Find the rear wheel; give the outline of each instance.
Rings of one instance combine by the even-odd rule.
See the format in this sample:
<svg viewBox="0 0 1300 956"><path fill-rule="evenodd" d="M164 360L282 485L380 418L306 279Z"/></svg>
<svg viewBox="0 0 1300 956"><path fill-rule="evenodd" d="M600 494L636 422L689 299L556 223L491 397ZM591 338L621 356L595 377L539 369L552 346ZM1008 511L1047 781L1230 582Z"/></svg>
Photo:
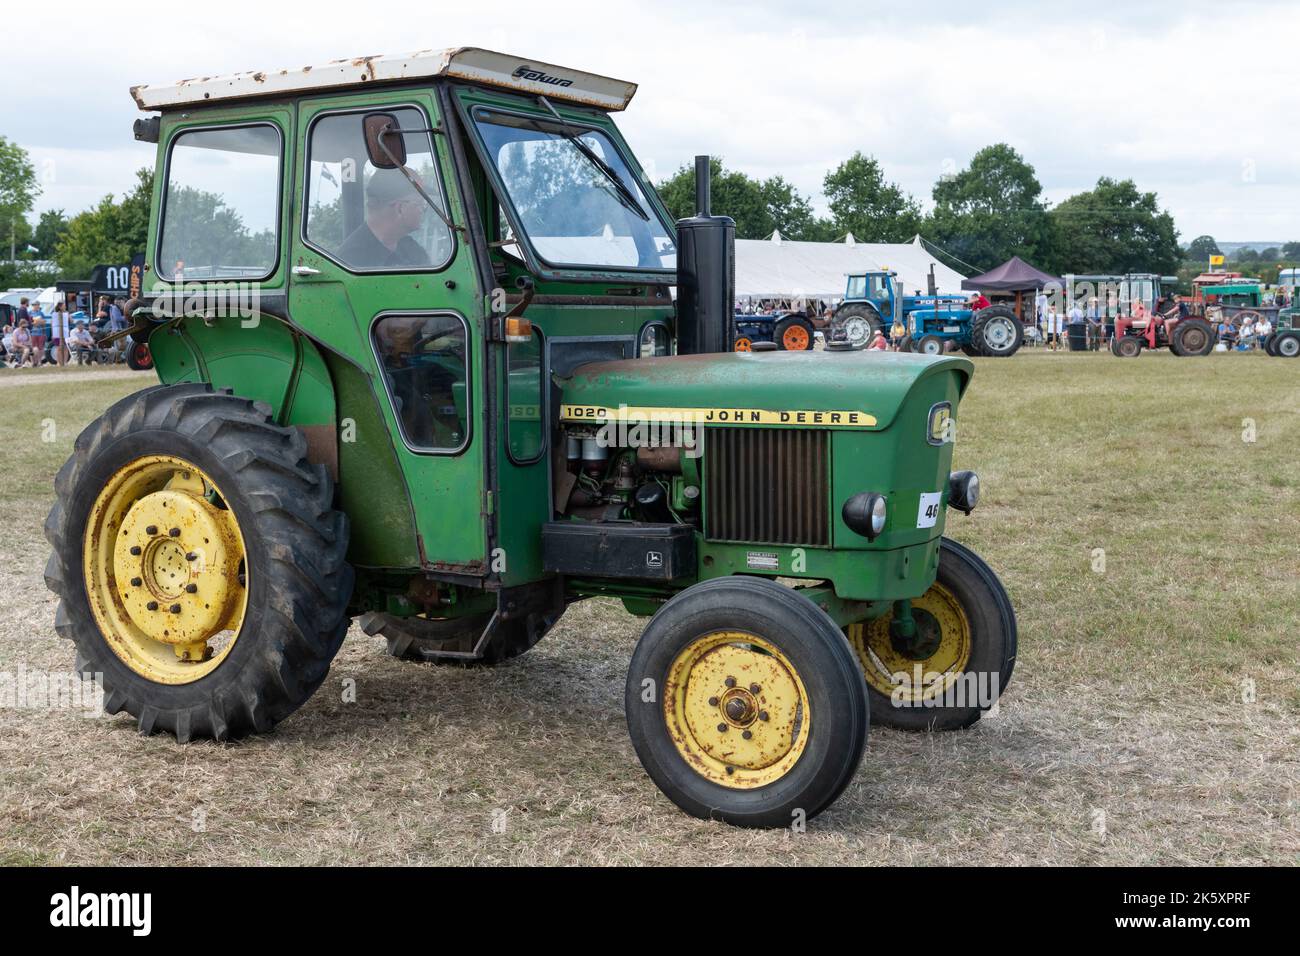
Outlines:
<svg viewBox="0 0 1300 956"><path fill-rule="evenodd" d="M53 551L45 572L47 585L61 598L54 628L76 646L78 671L102 673L106 710L134 714L143 733L166 731L183 741L198 737L229 739L268 729L302 705L322 682L346 632L354 572L346 563L348 519L332 508L333 485L323 466L308 464L303 433L273 424L269 407L195 384L147 388L117 403L78 436L73 454L56 477L56 503L44 526Z"/></svg>
<svg viewBox="0 0 1300 956"><path fill-rule="evenodd" d="M1015 354L1023 344L1024 334L1023 326L1013 310L1005 306L991 306L975 313L972 318L971 333L972 344L981 354L991 357L1009 357Z"/></svg>
<svg viewBox="0 0 1300 956"><path fill-rule="evenodd" d="M814 341L813 328L807 320L794 317L789 317L777 323L775 329L775 340L782 350L794 351L812 350Z"/></svg>
<svg viewBox="0 0 1300 956"><path fill-rule="evenodd" d="M1209 323L1201 319L1190 318L1179 321L1175 327L1170 342L1171 351L1180 356L1201 356L1208 355L1214 347L1214 330Z"/></svg>
<svg viewBox="0 0 1300 956"><path fill-rule="evenodd" d="M883 323L877 310L869 304L848 304L839 309L834 318L834 327L843 331L848 342L856 348L864 347L869 344L875 332L883 329Z"/></svg>
<svg viewBox="0 0 1300 956"><path fill-rule="evenodd" d="M874 720L891 727L915 730L946 730L971 726L996 700L1011 680L1017 645L1017 627L1012 603L996 574L972 550L943 537L936 583L921 597L910 602L914 628L909 631L896 621L896 612L845 628L863 670Z"/></svg>
<svg viewBox="0 0 1300 956"><path fill-rule="evenodd" d="M869 721L866 691L850 645L826 613L800 594L765 578L734 577L710 580L683 591L658 610L636 646L629 669L625 705L632 743L644 768L665 795L690 815L754 827L788 827L795 819L813 817L836 799L854 774L864 748Z"/></svg>
<svg viewBox="0 0 1300 956"><path fill-rule="evenodd" d="M1278 357L1293 358L1300 356L1300 332L1279 333L1274 340L1274 355Z"/></svg>
<svg viewBox="0 0 1300 956"><path fill-rule="evenodd" d="M1141 353L1144 343L1142 339L1136 335L1126 334L1114 339L1112 343L1112 351L1115 356L1127 358L1136 357Z"/></svg>

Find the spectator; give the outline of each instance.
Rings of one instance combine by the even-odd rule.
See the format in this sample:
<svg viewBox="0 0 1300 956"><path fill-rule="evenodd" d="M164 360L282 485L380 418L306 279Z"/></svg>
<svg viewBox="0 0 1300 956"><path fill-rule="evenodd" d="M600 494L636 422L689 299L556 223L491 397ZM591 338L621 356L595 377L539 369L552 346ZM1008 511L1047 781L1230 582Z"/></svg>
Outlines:
<svg viewBox="0 0 1300 956"><path fill-rule="evenodd" d="M1264 341L1273 331L1273 326L1267 315L1262 315L1256 325L1256 335L1259 342L1262 345Z"/></svg>
<svg viewBox="0 0 1300 956"><path fill-rule="evenodd" d="M28 321L25 319L20 321L14 333L12 355L14 360L11 367L18 368L28 364L33 354L32 341Z"/></svg>
<svg viewBox="0 0 1300 956"><path fill-rule="evenodd" d="M34 367L38 367L44 364L46 353L46 346L48 339L48 328L46 324L44 314L37 305L33 311L30 328L31 343Z"/></svg>
<svg viewBox="0 0 1300 956"><path fill-rule="evenodd" d="M0 339L0 349L2 349L4 364L7 366L12 359L14 347L14 334L15 330L13 325L5 324Z"/></svg>
<svg viewBox="0 0 1300 956"><path fill-rule="evenodd" d="M66 304L61 300L54 304L51 320L50 333L54 358L57 365L61 367L65 366L69 362L68 340L71 330Z"/></svg>
<svg viewBox="0 0 1300 956"><path fill-rule="evenodd" d="M1230 347L1234 344L1236 339L1235 330L1231 323L1226 318L1221 317L1217 327L1218 340L1225 343Z"/></svg>
<svg viewBox="0 0 1300 956"><path fill-rule="evenodd" d="M83 313L78 312L74 327L70 333L69 344L71 351L76 357L78 365L90 364L93 357L94 339L87 326Z"/></svg>
<svg viewBox="0 0 1300 956"><path fill-rule="evenodd" d="M13 317L13 324L16 330L22 322L30 322L29 308L29 299L26 297L21 297L19 306Z"/></svg>
<svg viewBox="0 0 1300 956"><path fill-rule="evenodd" d="M873 333L871 341L868 347L869 350L876 350L887 351L890 347L882 331L877 328Z"/></svg>
<svg viewBox="0 0 1300 956"><path fill-rule="evenodd" d="M1048 305L1048 297L1043 290L1039 290L1036 297L1035 304L1035 320L1036 324L1042 327L1047 317Z"/></svg>
<svg viewBox="0 0 1300 956"><path fill-rule="evenodd" d="M1055 304L1049 304L1043 320L1044 341L1051 351L1056 351L1062 330L1062 316L1057 313Z"/></svg>
<svg viewBox="0 0 1300 956"><path fill-rule="evenodd" d="M890 333L890 343L895 350L899 348L903 340L907 336L906 327L901 316L895 318L891 326Z"/></svg>
<svg viewBox="0 0 1300 956"><path fill-rule="evenodd" d="M1237 346L1238 350L1245 351L1251 349L1255 346L1257 340L1255 324L1248 315L1244 320L1239 330Z"/></svg>
<svg viewBox="0 0 1300 956"><path fill-rule="evenodd" d="M1085 315L1085 319L1088 325L1089 341L1090 350L1099 350L1104 343L1104 327L1098 298L1094 296L1089 299Z"/></svg>

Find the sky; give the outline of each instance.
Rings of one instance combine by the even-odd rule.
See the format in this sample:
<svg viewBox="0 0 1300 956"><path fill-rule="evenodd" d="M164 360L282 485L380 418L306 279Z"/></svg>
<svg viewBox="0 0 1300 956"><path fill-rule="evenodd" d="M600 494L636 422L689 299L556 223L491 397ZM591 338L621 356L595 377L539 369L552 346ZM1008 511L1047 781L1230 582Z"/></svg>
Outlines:
<svg viewBox="0 0 1300 956"><path fill-rule="evenodd" d="M70 215L132 187L135 168L153 165L153 148L133 142L131 85L222 73L301 66L344 57L470 44L638 82L640 90L618 123L655 182L706 151L751 176L784 175L823 212L822 177L858 149L877 158L886 175L927 206L935 179L961 169L983 145L1007 141L1035 167L1049 203L1094 186L1098 177L1132 178L1174 215L1183 243L1207 232L1223 242L1300 240L1300 61L1292 51L1300 26L1297 2L1021 2L770 2L766 0L660 0L585 2L397 3L318 0L308 5L226 0L219 4L176 4L152 15L115 4L50 2L6 7L7 35L33 38L31 69L8 68L0 99L0 133L30 151L43 189L36 209L60 208Z"/></svg>

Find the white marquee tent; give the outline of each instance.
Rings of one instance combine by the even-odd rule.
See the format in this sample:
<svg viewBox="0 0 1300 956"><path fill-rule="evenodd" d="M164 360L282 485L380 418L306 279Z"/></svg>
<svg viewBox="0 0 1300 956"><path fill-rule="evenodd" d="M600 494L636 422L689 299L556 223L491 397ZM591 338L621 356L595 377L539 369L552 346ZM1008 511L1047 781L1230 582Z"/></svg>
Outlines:
<svg viewBox="0 0 1300 956"><path fill-rule="evenodd" d="M856 241L851 234L839 242L788 241L777 233L767 240L736 240L736 297L741 300L805 297L810 299L837 300L844 295L847 274L886 269L896 272L904 293L927 292L929 270L933 263L938 292L962 295L962 275L936 259L924 246L919 236L908 243L865 243Z"/></svg>

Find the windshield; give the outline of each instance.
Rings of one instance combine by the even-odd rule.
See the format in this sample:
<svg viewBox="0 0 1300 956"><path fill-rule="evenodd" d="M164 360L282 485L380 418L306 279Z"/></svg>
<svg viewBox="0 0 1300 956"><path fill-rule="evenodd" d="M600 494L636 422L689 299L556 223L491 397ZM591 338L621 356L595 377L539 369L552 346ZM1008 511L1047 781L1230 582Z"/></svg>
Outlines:
<svg viewBox="0 0 1300 956"><path fill-rule="evenodd" d="M474 112L475 126L498 173L528 240L538 255L551 265L611 267L622 269L673 270L676 265L676 251L671 234L637 182L617 148L602 131L480 109Z"/></svg>

